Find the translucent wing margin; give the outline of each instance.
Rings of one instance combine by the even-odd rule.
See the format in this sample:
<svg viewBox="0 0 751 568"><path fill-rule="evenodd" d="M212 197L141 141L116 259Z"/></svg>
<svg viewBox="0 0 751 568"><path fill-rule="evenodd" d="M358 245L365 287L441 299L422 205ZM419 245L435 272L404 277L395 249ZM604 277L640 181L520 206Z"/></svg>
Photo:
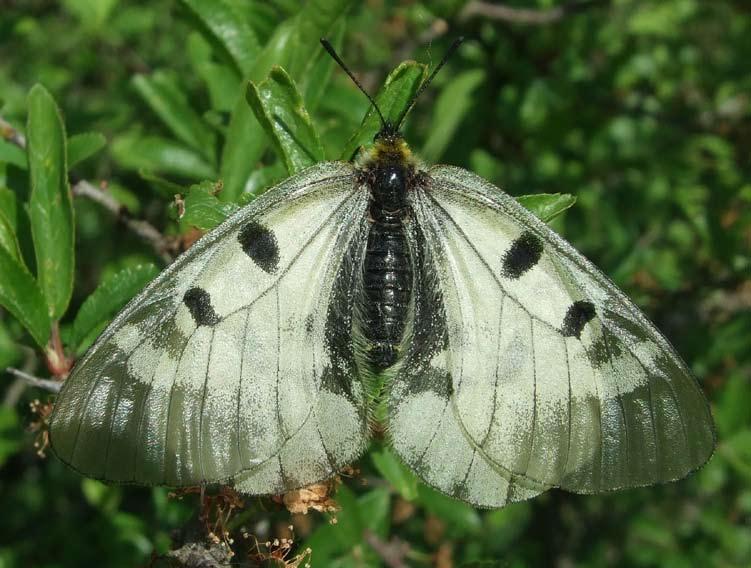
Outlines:
<svg viewBox="0 0 751 568"><path fill-rule="evenodd" d="M367 439L365 396L357 380L354 358L336 347L344 330L333 329L331 321L349 317L347 304L335 304L336 282L346 266L345 256L364 242L366 196L357 186L352 165L326 162L305 170L264 194L200 240L144 290L118 316L74 368L57 400L51 424L52 448L61 459L88 476L112 481L187 486L233 479L243 492L258 494L276 493L325 478L363 452Z"/></svg>
<svg viewBox="0 0 751 568"><path fill-rule="evenodd" d="M695 379L667 341L609 279L531 213L506 194L468 171L439 165L427 171L425 187L414 190L412 202L418 229L424 233L426 253L417 256L416 270L439 291L440 304L428 300L442 341L429 345L419 343L408 355L392 383L390 431L396 451L428 482L443 491L482 506L495 507L532 496L552 486L587 493L679 479L708 461L714 447L714 430L708 404Z"/></svg>

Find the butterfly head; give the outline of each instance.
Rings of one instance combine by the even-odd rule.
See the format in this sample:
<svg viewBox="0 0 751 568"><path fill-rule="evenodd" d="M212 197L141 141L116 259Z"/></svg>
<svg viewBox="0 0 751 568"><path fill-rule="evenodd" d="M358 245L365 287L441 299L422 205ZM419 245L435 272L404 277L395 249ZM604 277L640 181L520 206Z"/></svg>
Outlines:
<svg viewBox="0 0 751 568"><path fill-rule="evenodd" d="M428 77L420 85L398 117L394 122L387 120L375 100L366 90L338 55L331 44L324 37L320 40L323 47L347 74L371 103L381 121L382 126L374 138L376 157L383 159L390 158L402 162L408 162L411 154L407 145L400 131L401 125L419 97L431 83L439 71L464 40L463 36L453 42L440 62Z"/></svg>
<svg viewBox="0 0 751 568"><path fill-rule="evenodd" d="M412 156L411 151L403 136L398 129L389 123L386 123L382 129L375 135L373 147L369 157L372 160L383 162L398 163L406 164L411 162Z"/></svg>

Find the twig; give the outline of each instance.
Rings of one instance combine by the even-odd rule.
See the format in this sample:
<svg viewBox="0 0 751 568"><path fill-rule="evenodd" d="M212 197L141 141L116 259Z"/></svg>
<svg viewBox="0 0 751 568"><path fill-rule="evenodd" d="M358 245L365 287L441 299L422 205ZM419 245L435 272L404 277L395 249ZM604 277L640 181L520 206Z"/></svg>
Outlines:
<svg viewBox="0 0 751 568"><path fill-rule="evenodd" d="M483 2L478 0L474 0L465 5L459 15L459 20L466 20L476 17L483 17L488 19L499 20L515 24L534 25L543 25L555 22L568 15L580 12L587 8L600 4L604 4L604 0L580 0L547 9L532 9L518 8L496 3Z"/></svg>
<svg viewBox="0 0 751 568"><path fill-rule="evenodd" d="M168 264L172 262L173 258L169 251L170 247L168 242L160 232L152 225L146 221L132 218L126 208L110 195L106 193L87 180L80 180L72 186L72 194L86 197L98 203L114 214L127 228L148 242L163 261ZM0 116L0 135L23 149L26 149L26 138Z"/></svg>
<svg viewBox="0 0 751 568"><path fill-rule="evenodd" d="M178 549L170 551L165 555L160 558L167 558L170 566L174 566L178 568L218 568L230 566L232 556L231 551L219 544L214 544L207 546L194 542L190 542Z"/></svg>
<svg viewBox="0 0 751 568"><path fill-rule="evenodd" d="M25 148L26 144L25 136L17 130L0 116L0 136L4 139L8 140L13 143L22 148Z"/></svg>
<svg viewBox="0 0 751 568"><path fill-rule="evenodd" d="M18 402L21 396L28 386L27 382L17 376L14 381L7 388L2 402L2 406L8 408L13 408ZM26 373L33 373L37 366L38 362L36 351L27 345L19 344L15 344L16 348L24 354L24 361L21 370Z"/></svg>
<svg viewBox="0 0 751 568"><path fill-rule="evenodd" d="M5 369L7 373L23 380L31 385L53 393L57 393L61 390L62 383L58 381L47 379L42 379L15 368L9 367Z"/></svg>
<svg viewBox="0 0 751 568"><path fill-rule="evenodd" d="M376 534L371 531L366 529L363 534L363 538L367 543L376 553L386 566L390 568L408 568L404 560L405 557L409 551L409 547L407 543L395 538L390 541L386 542L379 538Z"/></svg>
<svg viewBox="0 0 751 568"><path fill-rule="evenodd" d="M162 234L152 225L146 221L131 217L126 207L121 204L113 197L86 180L81 180L74 185L72 189L74 195L86 197L99 204L112 213L130 230L137 235L150 243L155 252L168 264L174 260L168 251L170 247L168 242Z"/></svg>

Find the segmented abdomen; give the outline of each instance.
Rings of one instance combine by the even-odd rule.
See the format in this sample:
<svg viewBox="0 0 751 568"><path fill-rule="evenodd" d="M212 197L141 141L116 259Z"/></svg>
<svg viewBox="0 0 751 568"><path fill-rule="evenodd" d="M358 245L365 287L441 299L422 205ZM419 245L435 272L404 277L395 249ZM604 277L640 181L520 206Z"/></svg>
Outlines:
<svg viewBox="0 0 751 568"><path fill-rule="evenodd" d="M369 342L368 357L371 364L377 369L382 370L392 365L398 357L398 348L403 337L412 288L412 272L408 247L401 218L404 212L389 214L383 211L378 211L369 233L364 265L363 285L365 298L363 304L363 333Z"/></svg>

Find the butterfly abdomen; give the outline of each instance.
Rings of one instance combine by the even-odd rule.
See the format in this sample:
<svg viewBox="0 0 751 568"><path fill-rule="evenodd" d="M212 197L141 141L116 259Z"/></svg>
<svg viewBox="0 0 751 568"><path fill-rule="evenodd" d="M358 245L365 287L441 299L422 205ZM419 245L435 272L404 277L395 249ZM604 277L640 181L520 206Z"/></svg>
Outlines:
<svg viewBox="0 0 751 568"><path fill-rule="evenodd" d="M409 211L406 199L406 183L411 171L402 163L376 163L372 169L366 173L365 182L371 193L369 212L371 224L363 266L362 331L368 343L367 357L372 365L379 370L388 368L396 362L406 323L412 290L412 267L403 222Z"/></svg>

